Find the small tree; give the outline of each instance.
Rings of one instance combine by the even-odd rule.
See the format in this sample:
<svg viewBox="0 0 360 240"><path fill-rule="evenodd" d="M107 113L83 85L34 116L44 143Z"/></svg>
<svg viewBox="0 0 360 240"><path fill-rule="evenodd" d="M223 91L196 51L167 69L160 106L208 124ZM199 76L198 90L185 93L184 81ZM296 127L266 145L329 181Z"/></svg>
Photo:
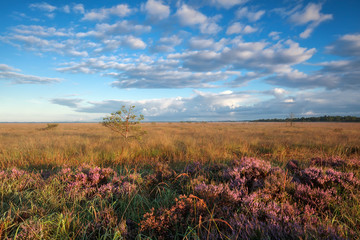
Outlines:
<svg viewBox="0 0 360 240"><path fill-rule="evenodd" d="M127 109L126 106L122 106L121 110L117 111L118 112L111 113L111 115L103 118L102 126L103 125L108 128L115 132L119 133L123 138L127 139L130 137L138 137L144 134L143 130L142 132L140 126L137 126L144 118L143 114L137 115L134 110L135 106L129 106Z"/></svg>
<svg viewBox="0 0 360 240"><path fill-rule="evenodd" d="M294 126L293 125L294 119L295 119L295 115L291 112L289 115L288 119L287 119L290 123L290 127Z"/></svg>

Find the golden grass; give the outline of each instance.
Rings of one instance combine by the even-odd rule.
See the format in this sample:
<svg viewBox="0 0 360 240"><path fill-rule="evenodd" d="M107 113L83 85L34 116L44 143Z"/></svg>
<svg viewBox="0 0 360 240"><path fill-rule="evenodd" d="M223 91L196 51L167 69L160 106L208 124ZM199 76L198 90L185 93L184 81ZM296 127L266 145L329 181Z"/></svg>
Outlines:
<svg viewBox="0 0 360 240"><path fill-rule="evenodd" d="M211 162L221 162L244 156L249 156L269 160L280 165L284 164L291 159L296 159L301 162L306 161L314 157L323 157L338 156L344 158L360 158L360 123L296 123L291 127L285 123L142 123L142 128L148 132L141 141L133 140L126 142L119 136L97 123L61 123L57 128L45 131L39 131L47 124L33 123L29 124L17 123L2 123L0 127L0 168L19 167L23 168L30 167L38 168L47 167L54 167L62 165L76 166L82 163L86 163L104 166L113 166L119 164L128 164L133 165L154 163L155 161L184 162L192 161Z"/></svg>

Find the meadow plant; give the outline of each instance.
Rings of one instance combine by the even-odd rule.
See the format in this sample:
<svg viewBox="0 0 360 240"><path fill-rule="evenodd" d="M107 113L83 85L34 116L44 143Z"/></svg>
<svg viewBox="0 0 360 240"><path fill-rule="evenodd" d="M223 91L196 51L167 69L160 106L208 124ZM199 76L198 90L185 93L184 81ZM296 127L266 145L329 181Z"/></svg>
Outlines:
<svg viewBox="0 0 360 240"><path fill-rule="evenodd" d="M353 173L347 173L336 171L330 168L325 171L320 168L311 167L305 169L300 172L299 177L303 182L313 187L318 187L324 189L335 187L340 187L346 190L354 189L354 188L358 189L360 185L360 181L355 177Z"/></svg>
<svg viewBox="0 0 360 240"><path fill-rule="evenodd" d="M114 170L110 168L103 168L95 167L91 168L88 166L84 165L73 171L67 168L62 170L59 175L59 179L66 185L65 189L71 197L76 198L92 198L98 196L98 197L107 198L114 196L129 196L135 193L137 188L136 182L137 178L136 179L137 175L122 176L118 176Z"/></svg>
<svg viewBox="0 0 360 240"><path fill-rule="evenodd" d="M181 194L178 198L175 199L175 204L169 209L159 209L156 213L153 207L150 212L149 212L144 215L144 220L141 221L140 226L140 231L145 232L160 239L169 239L173 238L177 231L181 230L185 230L188 226L195 225L199 222L203 215L207 213L207 206L203 200L193 195L186 196Z"/></svg>
<svg viewBox="0 0 360 240"><path fill-rule="evenodd" d="M3 125L0 129L0 207L0 239L93 239L356 239L360 234L359 201L360 197L359 170L360 157L358 152L360 125L342 125L342 134L327 131L335 126L330 124L298 124L291 129L279 124L206 123L179 123L150 125L140 124L150 132L140 141L127 142L106 132L97 124L61 124L58 131L37 131L38 125Z"/></svg>

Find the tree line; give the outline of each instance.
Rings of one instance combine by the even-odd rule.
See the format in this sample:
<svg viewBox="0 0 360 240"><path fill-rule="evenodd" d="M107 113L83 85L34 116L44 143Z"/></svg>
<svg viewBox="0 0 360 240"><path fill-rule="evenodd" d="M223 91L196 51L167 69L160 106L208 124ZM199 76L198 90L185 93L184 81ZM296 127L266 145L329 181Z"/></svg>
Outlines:
<svg viewBox="0 0 360 240"><path fill-rule="evenodd" d="M252 121L253 122L360 122L360 117L352 116L333 116L323 115L325 116L314 117L288 118L280 119L276 118L272 119L260 119Z"/></svg>

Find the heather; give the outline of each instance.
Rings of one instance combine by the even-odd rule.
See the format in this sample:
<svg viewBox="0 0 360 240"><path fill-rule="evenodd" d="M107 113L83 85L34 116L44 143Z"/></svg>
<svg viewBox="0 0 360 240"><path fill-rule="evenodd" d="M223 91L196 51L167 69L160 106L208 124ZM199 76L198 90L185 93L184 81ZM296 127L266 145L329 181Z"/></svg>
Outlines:
<svg viewBox="0 0 360 240"><path fill-rule="evenodd" d="M19 142L1 142L0 192L1 196L0 219L0 239L357 239L360 234L360 176L359 168L360 159L356 151L344 151L351 145L355 150L357 138L353 133L354 129L346 129L341 133L348 132L346 143L341 151L334 149L339 148L332 139L325 139L322 149L314 151L301 140L302 134L293 135L293 142L286 138L286 131L296 131L304 134L308 131L324 131L320 125L315 125L315 129L296 126L278 126L277 135L271 129L266 131L274 133L271 145L266 136L258 139L256 144L244 128L249 126L255 135L265 130L260 126L213 124L209 123L197 124L149 124L147 131L170 127L172 138L165 134L125 143L110 133L79 132L76 136L74 130L63 126L47 131L20 129L14 136ZM218 127L222 127L226 133L229 126L237 126L249 139L239 143L231 142L239 135L219 134ZM210 135L192 135L189 129L197 132L199 128ZM51 138L58 140L68 138L69 143L52 143ZM289 151L281 155L278 151L283 143ZM9 138L2 129L1 140ZM324 125L327 131L334 125ZM317 141L314 136L307 141ZM302 154L292 144L303 150ZM219 139L210 137L216 133ZM84 146L76 151L75 146ZM94 137L99 143L92 142Z"/></svg>

